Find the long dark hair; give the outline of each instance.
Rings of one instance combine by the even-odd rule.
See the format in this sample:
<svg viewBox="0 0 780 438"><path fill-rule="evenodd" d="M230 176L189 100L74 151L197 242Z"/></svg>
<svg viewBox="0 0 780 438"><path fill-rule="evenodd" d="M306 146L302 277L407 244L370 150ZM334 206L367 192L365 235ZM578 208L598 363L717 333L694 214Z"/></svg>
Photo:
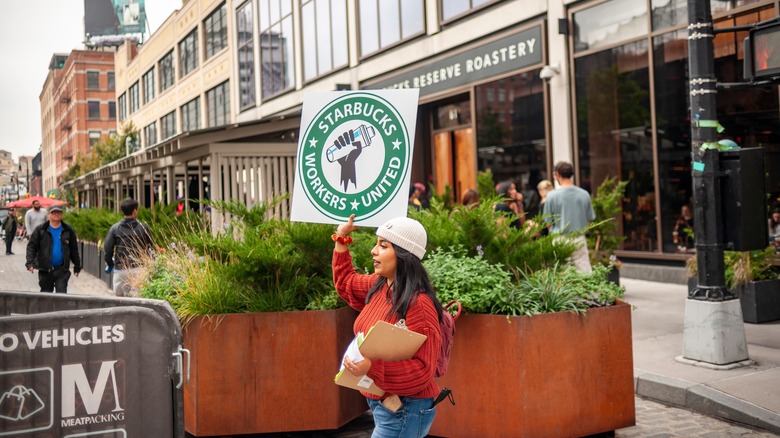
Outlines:
<svg viewBox="0 0 780 438"><path fill-rule="evenodd" d="M410 252L401 247L391 243L396 253L396 274L391 294L392 304L388 317L395 314L398 319L405 318L409 307L417 298L418 294L428 295L436 309L440 323L443 317L443 308L436 295L435 290L420 259ZM382 289L387 282L387 278L380 276L376 282L369 291L366 298L366 304L370 301L376 292Z"/></svg>

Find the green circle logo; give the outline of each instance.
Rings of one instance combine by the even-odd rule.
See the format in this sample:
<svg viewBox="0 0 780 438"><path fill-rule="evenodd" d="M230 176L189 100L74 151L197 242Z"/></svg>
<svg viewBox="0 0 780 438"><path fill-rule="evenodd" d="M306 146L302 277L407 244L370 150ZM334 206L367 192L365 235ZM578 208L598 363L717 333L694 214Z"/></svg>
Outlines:
<svg viewBox="0 0 780 438"><path fill-rule="evenodd" d="M297 159L298 173L302 178L304 193L315 208L327 217L336 220L345 220L354 213L357 221L364 220L377 214L395 198L405 180L411 153L408 129L396 108L388 101L374 94L358 92L335 98L315 115L301 139L302 144Z"/></svg>

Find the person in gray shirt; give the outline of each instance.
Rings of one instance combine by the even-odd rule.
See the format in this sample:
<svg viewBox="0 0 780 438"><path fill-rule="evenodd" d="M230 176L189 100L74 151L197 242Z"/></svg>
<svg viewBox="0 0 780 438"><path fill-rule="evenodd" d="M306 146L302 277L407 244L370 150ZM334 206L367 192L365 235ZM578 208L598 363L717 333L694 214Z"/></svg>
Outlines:
<svg viewBox="0 0 780 438"><path fill-rule="evenodd" d="M32 208L27 211L24 218L25 234L28 239L36 227L48 221L48 214L46 210L42 210L40 201L34 200L32 203Z"/></svg>
<svg viewBox="0 0 780 438"><path fill-rule="evenodd" d="M560 187L548 193L542 212L554 220L550 231L552 234L573 235L572 240L578 246L571 258L572 263L580 272L592 272L592 267L590 262L586 239L583 232L595 218L595 214L589 193L573 184L573 167L571 163L561 161L554 166L554 176Z"/></svg>

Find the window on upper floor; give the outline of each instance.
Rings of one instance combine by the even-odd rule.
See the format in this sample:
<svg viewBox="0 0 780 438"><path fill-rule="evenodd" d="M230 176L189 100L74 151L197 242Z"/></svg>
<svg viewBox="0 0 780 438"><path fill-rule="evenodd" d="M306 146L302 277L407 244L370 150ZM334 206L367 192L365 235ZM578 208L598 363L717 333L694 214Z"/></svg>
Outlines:
<svg viewBox="0 0 780 438"><path fill-rule="evenodd" d="M88 71L87 74L87 89L91 89L93 90L98 89L100 88L99 81L99 72L97 71Z"/></svg>
<svg viewBox="0 0 780 438"><path fill-rule="evenodd" d="M292 88L294 84L294 38L292 8L292 0L260 0L258 13L259 19L262 97L271 97Z"/></svg>
<svg viewBox="0 0 780 438"><path fill-rule="evenodd" d="M441 21L445 22L466 14L471 11L479 9L490 3L495 3L502 0L440 0Z"/></svg>
<svg viewBox="0 0 780 438"><path fill-rule="evenodd" d="M125 120L127 116L126 94L123 93L123 94L119 96L117 101L119 108L119 120L120 122Z"/></svg>
<svg viewBox="0 0 780 438"><path fill-rule="evenodd" d="M220 51L227 46L227 37L228 39L226 12L226 4L224 3L204 20L205 38L205 59L208 59Z"/></svg>
<svg viewBox="0 0 780 438"><path fill-rule="evenodd" d="M153 67L145 73L142 78L143 82L143 91L144 103L150 102L155 96L155 74L154 67Z"/></svg>
<svg viewBox="0 0 780 438"><path fill-rule="evenodd" d="M116 102L112 101L108 101L108 115L110 120L115 120L116 118Z"/></svg>
<svg viewBox="0 0 780 438"><path fill-rule="evenodd" d="M113 72L107 72L107 84L108 90L112 91L115 90L115 73Z"/></svg>
<svg viewBox="0 0 780 438"><path fill-rule="evenodd" d="M199 129L200 123L200 96L188 102L181 107L181 114L182 132L193 131Z"/></svg>
<svg viewBox="0 0 780 438"><path fill-rule="evenodd" d="M308 81L348 64L348 45L346 19L346 0L304 0L302 3L303 61L304 79Z"/></svg>
<svg viewBox="0 0 780 438"><path fill-rule="evenodd" d="M129 114L132 114L140 108L139 83L137 80L133 85L131 85L128 91L129 97Z"/></svg>
<svg viewBox="0 0 780 438"><path fill-rule="evenodd" d="M182 40L179 43L179 64L180 78L185 76L198 66L198 50L197 27Z"/></svg>
<svg viewBox="0 0 780 438"><path fill-rule="evenodd" d="M161 131L163 140L167 139L176 135L176 112L175 110L162 117L160 121L161 125Z"/></svg>
<svg viewBox="0 0 780 438"><path fill-rule="evenodd" d="M157 122L153 122L145 127L144 128L144 138L146 148L153 146L158 142L157 131Z"/></svg>
<svg viewBox="0 0 780 438"><path fill-rule="evenodd" d="M158 66L160 82L160 89L161 93L172 86L175 82L175 72L173 59L174 55L173 50L171 50L159 61Z"/></svg>
<svg viewBox="0 0 780 438"><path fill-rule="evenodd" d="M419 35L424 32L424 0L358 0L360 28L360 50L361 56L367 56L405 40Z"/></svg>
<svg viewBox="0 0 780 438"><path fill-rule="evenodd" d="M253 2L248 0L245 4L238 8L236 20L237 33L238 65L239 95L239 106L241 110L255 105L256 101L254 45L253 32Z"/></svg>
<svg viewBox="0 0 780 438"><path fill-rule="evenodd" d="M206 92L206 96L208 116L208 127L213 127L227 124L230 120L229 82L227 81L211 89Z"/></svg>
<svg viewBox="0 0 780 438"><path fill-rule="evenodd" d="M99 119L100 117L100 102L98 101L88 101L88 118L91 119Z"/></svg>
<svg viewBox="0 0 780 438"><path fill-rule="evenodd" d="M89 150L93 150L94 146L100 141L100 136L101 136L99 131L90 131L89 134Z"/></svg>

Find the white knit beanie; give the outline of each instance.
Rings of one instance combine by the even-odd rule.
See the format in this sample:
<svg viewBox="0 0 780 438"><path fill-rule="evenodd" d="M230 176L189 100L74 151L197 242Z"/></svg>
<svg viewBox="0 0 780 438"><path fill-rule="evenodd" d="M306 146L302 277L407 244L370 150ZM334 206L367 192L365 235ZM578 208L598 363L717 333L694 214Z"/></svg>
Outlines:
<svg viewBox="0 0 780 438"><path fill-rule="evenodd" d="M418 221L405 217L399 217L390 220L378 228L376 232L377 236L381 237L394 244L412 253L420 259L422 259L426 252L427 236L425 229Z"/></svg>

